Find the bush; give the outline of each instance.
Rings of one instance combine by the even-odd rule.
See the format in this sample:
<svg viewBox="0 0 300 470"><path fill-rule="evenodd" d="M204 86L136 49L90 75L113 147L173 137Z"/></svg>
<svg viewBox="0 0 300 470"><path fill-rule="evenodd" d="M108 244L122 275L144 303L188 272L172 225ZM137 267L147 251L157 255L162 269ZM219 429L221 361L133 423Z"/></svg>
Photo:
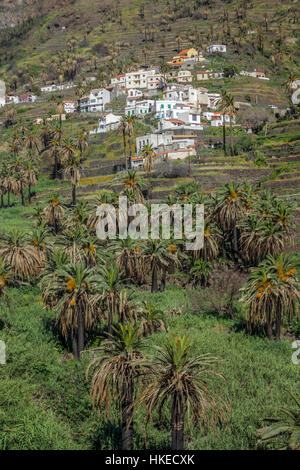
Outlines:
<svg viewBox="0 0 300 470"><path fill-rule="evenodd" d="M169 161L171 162L159 163L159 164L155 166L155 172L154 170L153 176L157 178L173 178L184 177L188 176L189 172L189 167L187 163L177 163L173 162Z"/></svg>

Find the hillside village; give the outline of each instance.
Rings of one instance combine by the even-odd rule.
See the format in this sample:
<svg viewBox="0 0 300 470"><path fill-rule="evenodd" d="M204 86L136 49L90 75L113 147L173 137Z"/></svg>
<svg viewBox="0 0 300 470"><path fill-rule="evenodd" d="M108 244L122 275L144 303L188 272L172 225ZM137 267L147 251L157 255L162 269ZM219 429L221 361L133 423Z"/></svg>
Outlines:
<svg viewBox="0 0 300 470"><path fill-rule="evenodd" d="M208 88L201 86L196 86L191 82L197 82L224 79L224 72L210 70L211 55L220 54L226 56L227 46L212 44L206 48L207 57L193 47L181 51L163 66L145 67L139 70L127 72L110 78L110 85L102 88L91 88L88 94L76 99L63 99L64 113L60 119L72 118L75 113L99 114L97 127L89 131L90 135L109 132L118 129L124 117L141 119L153 117L156 122L153 132L136 138L136 151L130 164L134 168L142 168L144 161L142 154L145 145L151 145L154 153L153 160L157 162L175 159L184 159L191 156L195 156L197 147L201 149L200 137L206 129L221 127L242 127L247 133L251 132L251 127L246 124L236 124L236 111L231 114L219 110L221 95L218 91L210 92ZM13 104L34 104L38 107L38 96L32 93L20 95L10 92L2 98L2 106ZM76 85L73 81L68 83L51 83L38 85L40 95L48 94L70 90L76 94ZM255 71L241 71L239 76L247 76L260 80L269 80L264 73ZM112 112L111 103L119 99L126 100L123 112L117 114ZM252 105L246 102L235 102L235 110ZM289 109L278 110L277 106L269 105L272 109L285 114ZM43 123L43 117L34 119L35 124ZM87 78L91 84L97 78L92 76ZM298 81L295 81L294 85L296 89Z"/></svg>

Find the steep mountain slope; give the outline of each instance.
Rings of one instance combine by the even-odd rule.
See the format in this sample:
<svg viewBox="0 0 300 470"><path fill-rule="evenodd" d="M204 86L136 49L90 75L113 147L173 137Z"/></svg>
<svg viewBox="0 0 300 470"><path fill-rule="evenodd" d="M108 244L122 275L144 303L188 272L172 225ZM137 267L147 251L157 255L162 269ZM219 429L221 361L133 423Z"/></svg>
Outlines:
<svg viewBox="0 0 300 470"><path fill-rule="evenodd" d="M122 62L158 63L163 59L168 59L180 49L193 45L203 48L211 42L224 42L228 45L229 53L227 62L243 67L252 66L273 73L280 74L299 69L300 55L297 39L299 28L298 20L300 11L297 1L293 0L268 2L259 0L246 1L242 0L191 0L184 2L173 0L49 0L45 1L25 0L2 1L0 5L13 26L23 17L25 22L14 29L4 30L0 36L1 49L0 54L0 73L9 76L17 70L26 70L36 76L40 74L42 62L48 64L53 56L66 49L69 39L77 39L76 51L85 62L95 56L102 58L113 56L121 69Z"/></svg>

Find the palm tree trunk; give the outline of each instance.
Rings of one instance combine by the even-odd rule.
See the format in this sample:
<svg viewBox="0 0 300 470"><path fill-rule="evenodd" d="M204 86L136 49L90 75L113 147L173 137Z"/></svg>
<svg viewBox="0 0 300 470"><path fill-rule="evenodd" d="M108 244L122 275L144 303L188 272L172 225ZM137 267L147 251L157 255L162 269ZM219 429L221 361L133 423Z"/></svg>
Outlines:
<svg viewBox="0 0 300 470"><path fill-rule="evenodd" d="M133 407L132 407L134 391L134 385L132 379L128 379L127 383L123 383L123 396L124 398L122 404L122 450L132 450L133 448Z"/></svg>
<svg viewBox="0 0 300 470"><path fill-rule="evenodd" d="M28 184L28 202L31 203L31 184Z"/></svg>
<svg viewBox="0 0 300 470"><path fill-rule="evenodd" d="M24 194L23 188L21 188L20 193L21 199L21 203L23 207L25 205Z"/></svg>
<svg viewBox="0 0 300 470"><path fill-rule="evenodd" d="M74 332L71 333L72 350L73 354L76 359L79 359L78 348L78 342L76 336L75 337Z"/></svg>
<svg viewBox="0 0 300 470"><path fill-rule="evenodd" d="M160 291L163 292L165 290L166 284L166 269L163 269L161 281L160 287Z"/></svg>
<svg viewBox="0 0 300 470"><path fill-rule="evenodd" d="M76 206L76 186L74 183L72 186L72 205L75 206Z"/></svg>
<svg viewBox="0 0 300 470"><path fill-rule="evenodd" d="M4 206L4 194L1 194L1 208L5 207Z"/></svg>
<svg viewBox="0 0 300 470"><path fill-rule="evenodd" d="M7 206L10 207L10 191L8 191L7 196Z"/></svg>
<svg viewBox="0 0 300 470"><path fill-rule="evenodd" d="M113 318L113 306L112 302L110 302L108 312L108 332L111 336L112 332Z"/></svg>
<svg viewBox="0 0 300 470"><path fill-rule="evenodd" d="M78 359L80 359L80 354L81 352L84 348L84 323L82 313L83 312L79 311L78 316Z"/></svg>
<svg viewBox="0 0 300 470"><path fill-rule="evenodd" d="M127 171L128 169L128 164L126 150L126 131L127 130L123 129L123 147L124 151L125 167Z"/></svg>
<svg viewBox="0 0 300 470"><path fill-rule="evenodd" d="M158 287L158 273L156 265L154 265L152 271L152 281L151 292L157 292L159 290Z"/></svg>
<svg viewBox="0 0 300 470"><path fill-rule="evenodd" d="M223 124L222 122L223 128L223 149L225 156L226 154L226 135L225 120L225 114L223 114Z"/></svg>
<svg viewBox="0 0 300 470"><path fill-rule="evenodd" d="M174 394L172 402L171 414L172 426L171 434L172 442L172 450L184 450L184 406L177 394Z"/></svg>
<svg viewBox="0 0 300 470"><path fill-rule="evenodd" d="M129 142L129 160L128 169L131 169L132 165L132 146L131 137L130 135Z"/></svg>
<svg viewBox="0 0 300 470"><path fill-rule="evenodd" d="M232 129L232 119L230 115L230 142L231 152L231 156L235 155L234 154L233 142Z"/></svg>

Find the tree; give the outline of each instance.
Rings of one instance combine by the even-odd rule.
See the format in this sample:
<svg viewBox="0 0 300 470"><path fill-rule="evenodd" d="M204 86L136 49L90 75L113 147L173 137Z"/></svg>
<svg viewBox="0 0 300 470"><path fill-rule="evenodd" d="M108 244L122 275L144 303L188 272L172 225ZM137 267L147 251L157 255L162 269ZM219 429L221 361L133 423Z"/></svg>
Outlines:
<svg viewBox="0 0 300 470"><path fill-rule="evenodd" d="M280 339L281 326L284 318L290 320L295 312L298 314L298 303L300 299L300 292L297 285L296 270L293 266L293 260L289 255L281 254L276 258L269 256L252 272L246 285L243 290L244 293L241 299L245 303L248 308L246 318L250 325L266 325L268 338L272 340L272 333L273 327L275 324L276 336L276 340Z"/></svg>
<svg viewBox="0 0 300 470"><path fill-rule="evenodd" d="M45 221L49 226L53 228L54 234L58 233L62 226L63 221L65 212L64 209L60 203L60 202L56 196L53 196L49 201L47 206L43 209L43 214L45 218Z"/></svg>
<svg viewBox="0 0 300 470"><path fill-rule="evenodd" d="M128 169L128 165L126 149L126 137L128 126L128 120L126 116L122 116L122 119L119 126L119 130L121 130L123 138L123 152L125 164L126 172Z"/></svg>
<svg viewBox="0 0 300 470"><path fill-rule="evenodd" d="M171 430L172 450L184 450L185 421L187 416L187 423L198 427L201 421L207 424L209 417L212 428L218 422L226 422L226 413L228 406L223 400L215 397L210 390L208 376L214 376L225 380L224 376L210 367L220 361L208 354L194 356L193 347L188 336L173 336L166 337L163 347L156 347L157 354L144 365L151 378L149 385L143 390L139 399L139 403L145 403L148 422L151 418L154 408L158 408L160 414L165 403L171 403Z"/></svg>
<svg viewBox="0 0 300 470"><path fill-rule="evenodd" d="M71 183L72 187L72 205L76 207L76 189L81 177L80 172L80 171L82 167L82 163L83 159L80 153L70 153L69 157L66 164L67 165L64 171L65 176L69 176L70 178Z"/></svg>
<svg viewBox="0 0 300 470"><path fill-rule="evenodd" d="M280 407L279 409L280 417L265 418L264 420L268 425L258 430L258 434L260 438L257 445L265 444L275 441L281 436L284 440L284 447L281 447L280 450L300 450L300 397L296 394L289 392L295 404L295 408Z"/></svg>
<svg viewBox="0 0 300 470"><path fill-rule="evenodd" d="M2 236L0 243L0 256L6 265L10 266L12 277L17 280L24 281L29 281L34 277L40 273L40 258L36 248L27 243L25 234L15 229L10 232Z"/></svg>
<svg viewBox="0 0 300 470"><path fill-rule="evenodd" d="M147 174L148 186L147 197L149 201L151 198L151 174L153 170L153 160L154 154L153 147L151 144L147 144L143 147L142 151L144 158L144 168Z"/></svg>
<svg viewBox="0 0 300 470"><path fill-rule="evenodd" d="M32 197L31 191L32 187L36 186L37 182L37 168L34 161L33 160L29 160L24 162L24 167L25 165L24 172L24 176L25 182L28 188L28 200L30 204L31 202L31 195Z"/></svg>
<svg viewBox="0 0 300 470"><path fill-rule="evenodd" d="M92 360L87 369L86 375L88 379L90 369L94 370L91 380L90 396L93 402L93 406L104 408L104 419L113 417L113 411L116 407L118 413L121 417L122 429L122 450L133 450L133 408L142 369L140 363L141 360L142 338L138 330L138 326L131 323L123 325L119 324L116 328L113 328L113 334L103 341L100 348L95 351L99 351L99 356Z"/></svg>
<svg viewBox="0 0 300 470"><path fill-rule="evenodd" d="M43 291L42 296L45 302L55 299L55 303L54 307L58 314L58 322L60 326L62 334L66 340L71 336L73 354L76 359L80 359L80 355L85 346L86 337L90 331L98 317L99 311L99 302L100 298L99 287L100 278L94 268L86 268L82 262L78 264L69 264L64 267L59 268L52 277L47 276L43 279L41 284Z"/></svg>
<svg viewBox="0 0 300 470"><path fill-rule="evenodd" d="M167 240L163 240L149 239L145 244L144 254L145 258L145 269L148 265L151 273L152 278L151 287L151 293L159 291L158 277L161 270L166 271L168 267L171 262L178 264L177 256L170 251L169 246Z"/></svg>
<svg viewBox="0 0 300 470"><path fill-rule="evenodd" d="M225 121L226 105L227 95L227 91L222 89L221 92L221 97L218 103L218 109L222 112L223 116L222 126L223 128L223 149L225 156L226 154L226 134Z"/></svg>
<svg viewBox="0 0 300 470"><path fill-rule="evenodd" d="M99 270L101 277L100 289L102 290L101 302L102 300L102 311L107 312L108 318L108 333L111 334L113 327L113 323L118 311L120 296L122 285L121 273L118 265L112 263L108 266L102 266Z"/></svg>

